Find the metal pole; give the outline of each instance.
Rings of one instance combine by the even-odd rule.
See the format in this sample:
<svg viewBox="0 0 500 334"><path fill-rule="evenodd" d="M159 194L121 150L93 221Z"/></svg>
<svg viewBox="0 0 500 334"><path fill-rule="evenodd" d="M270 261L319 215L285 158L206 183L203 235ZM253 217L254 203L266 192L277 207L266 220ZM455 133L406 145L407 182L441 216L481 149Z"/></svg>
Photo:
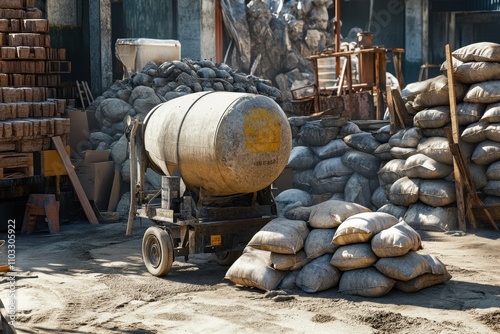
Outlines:
<svg viewBox="0 0 500 334"><path fill-rule="evenodd" d="M340 19L340 0L335 0L335 48L335 52L340 52L340 32L341 28ZM337 78L340 72L340 58L336 56L336 74Z"/></svg>

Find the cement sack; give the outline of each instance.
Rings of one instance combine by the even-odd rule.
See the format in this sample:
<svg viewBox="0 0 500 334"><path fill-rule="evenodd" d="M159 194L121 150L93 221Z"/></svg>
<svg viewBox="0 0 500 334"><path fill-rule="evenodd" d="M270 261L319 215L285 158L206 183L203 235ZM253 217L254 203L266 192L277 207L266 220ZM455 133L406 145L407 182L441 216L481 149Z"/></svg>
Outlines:
<svg viewBox="0 0 500 334"><path fill-rule="evenodd" d="M352 295L356 295L364 297L381 297L389 293L394 286L396 281L382 274L375 268L371 267L371 268L358 269L344 272L340 280L338 290L342 293Z"/></svg>
<svg viewBox="0 0 500 334"><path fill-rule="evenodd" d="M416 148L422 136L421 128L413 127L412 128L404 129L398 131L390 138L389 143L392 147L412 148Z"/></svg>
<svg viewBox="0 0 500 334"><path fill-rule="evenodd" d="M349 135L362 132L358 126L354 123L349 121L340 128L340 131L338 135L339 137L343 138Z"/></svg>
<svg viewBox="0 0 500 334"><path fill-rule="evenodd" d="M292 148L288 161L287 166L285 167L291 168L295 170L306 170L310 168L315 164L315 160L313 151L309 147L303 146L297 146Z"/></svg>
<svg viewBox="0 0 500 334"><path fill-rule="evenodd" d="M486 140L486 134L485 130L489 125L489 123L480 121L482 122L480 122L472 123L464 129L461 135L461 139L465 142L472 143L478 143Z"/></svg>
<svg viewBox="0 0 500 334"><path fill-rule="evenodd" d="M349 135L343 138L344 142L350 147L356 150L366 153L370 154L374 152L381 144L380 142L373 137L371 133L367 132L361 132Z"/></svg>
<svg viewBox="0 0 500 334"><path fill-rule="evenodd" d="M473 103L463 102L456 105L457 113L457 120L459 125L468 125L476 122L480 120L486 108L487 104L477 103Z"/></svg>
<svg viewBox="0 0 500 334"><path fill-rule="evenodd" d="M464 98L464 102L470 102L491 104L492 103L500 102L500 80L494 80L490 81L487 81L471 85Z"/></svg>
<svg viewBox="0 0 500 334"><path fill-rule="evenodd" d="M443 127L442 128L428 129L422 129L422 133L424 137L442 137L447 138L446 131L445 129L447 128L451 128L451 123L447 124Z"/></svg>
<svg viewBox="0 0 500 334"><path fill-rule="evenodd" d="M469 168L471 176L471 180L475 189L478 190L482 189L487 184L488 180L487 172L484 166L480 166L474 163L470 163Z"/></svg>
<svg viewBox="0 0 500 334"><path fill-rule="evenodd" d="M420 111L415 115L413 120L415 125L416 126L423 129L430 128L440 128L444 126L450 122L450 111L449 106L436 106L431 108Z"/></svg>
<svg viewBox="0 0 500 334"><path fill-rule="evenodd" d="M410 205L418 201L419 189L420 179L411 179L405 176L392 184L389 191L389 198L391 202L396 205L408 207Z"/></svg>
<svg viewBox="0 0 500 334"><path fill-rule="evenodd" d="M449 164L453 164L453 156L449 148L449 143L447 138L439 137L433 137L429 138L423 138L420 142L417 147L417 152L425 155L441 163Z"/></svg>
<svg viewBox="0 0 500 334"><path fill-rule="evenodd" d="M284 217L291 220L297 220L308 221L312 210L312 209L311 205L310 207L301 206L290 210L285 213Z"/></svg>
<svg viewBox="0 0 500 334"><path fill-rule="evenodd" d="M377 210L377 212L382 212L387 213L394 216L399 219L403 218L407 210L407 207L395 205L391 203L388 203Z"/></svg>
<svg viewBox="0 0 500 334"><path fill-rule="evenodd" d="M377 140L382 143L388 143L388 142L391 137L391 132L390 134L391 128L390 124L383 126L373 133L372 136Z"/></svg>
<svg viewBox="0 0 500 334"><path fill-rule="evenodd" d="M292 127L293 126L300 127L307 123L307 121L311 118L307 116L293 116L288 118L288 121Z"/></svg>
<svg viewBox="0 0 500 334"><path fill-rule="evenodd" d="M405 222L406 222L415 229L419 230L436 231L442 232L443 231L456 230L458 225L457 211L456 207L432 207L419 202L412 205L410 205L404 217Z"/></svg>
<svg viewBox="0 0 500 334"><path fill-rule="evenodd" d="M390 201L384 188L382 187L378 187L373 193L371 197L371 202L376 209L378 209L385 205L390 203Z"/></svg>
<svg viewBox="0 0 500 334"><path fill-rule="evenodd" d="M484 204L487 205L495 205L500 204L500 197L494 196L486 196L483 201Z"/></svg>
<svg viewBox="0 0 500 334"><path fill-rule="evenodd" d="M406 101L414 101L415 97L419 94L424 92L429 89L430 86L434 78L432 78L422 81L418 81L413 83L409 83L401 92L401 94L402 98Z"/></svg>
<svg viewBox="0 0 500 334"><path fill-rule="evenodd" d="M377 175L381 162L374 155L358 151L353 150L345 153L342 157L342 162L347 166L356 172L367 178L372 178Z"/></svg>
<svg viewBox="0 0 500 334"><path fill-rule="evenodd" d="M358 204L337 200L330 200L314 205L312 208L311 214L308 223L311 228L336 228L346 219L353 215L364 212L369 212L371 211L367 208Z"/></svg>
<svg viewBox="0 0 500 334"><path fill-rule="evenodd" d="M350 179L352 173L348 175L338 176L334 176L326 178L320 179L314 179L311 184L312 194L338 193L343 192L349 179Z"/></svg>
<svg viewBox="0 0 500 334"><path fill-rule="evenodd" d="M381 145L371 154L381 161L388 161L392 159L393 159L393 157L391 153L391 146L389 143L385 143Z"/></svg>
<svg viewBox="0 0 500 334"><path fill-rule="evenodd" d="M452 277L447 270L445 266L436 256L426 254L422 256L430 263L431 269L431 273L426 273L408 281L397 281L395 287L397 289L406 292L416 292L425 288L436 285L445 283L445 282L449 281Z"/></svg>
<svg viewBox="0 0 500 334"><path fill-rule="evenodd" d="M304 192L309 193L312 191L312 184L317 181L317 179L314 172L314 168L309 170L301 171L293 171L292 180L293 178L293 187Z"/></svg>
<svg viewBox="0 0 500 334"><path fill-rule="evenodd" d="M454 79L459 82L466 84L470 84L475 83L492 80L496 80L500 79L500 64L492 62L487 61L467 62L465 63L453 58L453 65ZM441 66L441 72L446 76L447 64L446 60Z"/></svg>
<svg viewBox="0 0 500 334"><path fill-rule="evenodd" d="M403 171L407 177L411 178L432 179L437 179L444 178L453 172L453 166L439 162L423 154L418 153L406 159L405 165Z"/></svg>
<svg viewBox="0 0 500 334"><path fill-rule="evenodd" d="M500 180L490 180L483 189L483 191L486 195L493 196L500 196Z"/></svg>
<svg viewBox="0 0 500 334"><path fill-rule="evenodd" d="M467 45L452 52L453 57L463 62L485 61L486 62L500 62L500 44L489 42L480 42Z"/></svg>
<svg viewBox="0 0 500 334"><path fill-rule="evenodd" d="M337 177L346 175L350 175L354 172L352 168L345 164L342 157L333 157L335 158L330 158L319 162L314 169L315 175L317 179L322 179L332 177Z"/></svg>
<svg viewBox="0 0 500 334"><path fill-rule="evenodd" d="M296 206L312 206L312 199L310 194L305 191L298 189L287 189L282 192L276 196L275 200L278 205L280 212L287 206L291 204L300 203Z"/></svg>
<svg viewBox="0 0 500 334"><path fill-rule="evenodd" d="M345 153L352 149L343 141L345 140L338 138L340 139L335 139L330 141L330 142L323 146L312 146L311 149L319 158L323 159L327 159L341 156Z"/></svg>
<svg viewBox="0 0 500 334"><path fill-rule="evenodd" d="M496 161L489 165L486 171L486 176L488 180L500 180L500 161Z"/></svg>
<svg viewBox="0 0 500 334"><path fill-rule="evenodd" d="M455 202L456 202L456 196L455 183L444 180L421 180L419 188L419 200L425 204L434 207L439 207L446 206Z"/></svg>
<svg viewBox="0 0 500 334"><path fill-rule="evenodd" d="M259 231L254 235L248 244L250 247L282 254L295 254L303 248L304 242L309 231L306 222L298 220L291 220L280 217L272 220L268 223Z"/></svg>
<svg viewBox="0 0 500 334"><path fill-rule="evenodd" d="M413 101L406 101L405 103L405 107L408 112L408 114L412 116L416 115L417 112L421 110L421 109L417 110L414 106ZM421 108L423 109L425 108Z"/></svg>
<svg viewBox="0 0 500 334"><path fill-rule="evenodd" d="M331 254L326 254L313 260L307 264L301 269L296 278L296 285L302 290L307 293L313 293L323 291L334 287L338 285L342 273L335 267L330 264Z"/></svg>
<svg viewBox="0 0 500 334"><path fill-rule="evenodd" d="M283 254L271 252L270 259L270 266L276 270L289 271L298 270L302 268L305 264L309 262L305 253L303 249L295 254Z"/></svg>
<svg viewBox="0 0 500 334"><path fill-rule="evenodd" d="M416 154L416 148L408 148L392 147L390 152L392 156L396 159L406 159L415 154Z"/></svg>
<svg viewBox="0 0 500 334"><path fill-rule="evenodd" d="M500 102L489 104L488 104L485 110L480 119L481 122L496 123L500 122Z"/></svg>
<svg viewBox="0 0 500 334"><path fill-rule="evenodd" d="M431 158L440 163L452 165L453 163L453 156L449 148L449 143L447 137L431 137L429 138L423 138L417 147L417 152L425 155ZM461 143L461 148L465 158L470 158L474 149L474 146L468 143Z"/></svg>
<svg viewBox="0 0 500 334"><path fill-rule="evenodd" d="M344 193L344 197L347 202L351 202L356 203L368 208L371 208L371 196L370 183L368 179L358 173L354 173L349 179L345 186Z"/></svg>
<svg viewBox="0 0 500 334"><path fill-rule="evenodd" d="M244 253L234 262L225 274L225 278L228 279L235 284L250 287L254 287L264 291L274 290L279 284L286 273L286 272L273 269L269 266L270 260L270 252L259 250L253 250Z"/></svg>
<svg viewBox="0 0 500 334"><path fill-rule="evenodd" d="M371 247L375 255L379 257L396 257L405 255L410 251L417 251L423 248L420 236L415 230L404 221L400 221L399 223L387 229L380 232L373 237L371 241Z"/></svg>
<svg viewBox="0 0 500 334"><path fill-rule="evenodd" d="M405 163L405 159L394 159L389 161L383 166L382 166L378 172L378 176L381 182L385 184L391 184L395 182L401 178L405 176L403 171Z"/></svg>
<svg viewBox="0 0 500 334"><path fill-rule="evenodd" d="M447 78L441 75L434 78L432 78L427 90L417 94L413 102L414 107L417 109L432 107L449 105L449 92ZM457 102L461 101L464 97L467 91L468 86L459 82L455 82L455 93Z"/></svg>
<svg viewBox="0 0 500 334"><path fill-rule="evenodd" d="M500 160L500 143L488 140L486 140L479 143L474 150L471 158L473 162L479 165L488 165L496 161Z"/></svg>
<svg viewBox="0 0 500 334"><path fill-rule="evenodd" d="M323 126L321 121L309 121L301 127L300 131L297 137L303 143L307 146L322 146L326 144L332 140L336 138L339 131L339 127L327 127Z"/></svg>
<svg viewBox="0 0 500 334"><path fill-rule="evenodd" d="M492 140L490 141L500 142L500 123L492 123L494 124L490 124L485 130L487 139Z"/></svg>
<svg viewBox="0 0 500 334"><path fill-rule="evenodd" d="M374 265L377 262L378 258L372 250L369 243L359 243L355 244L352 244L340 246L335 252L332 257L330 263L342 271L346 271L370 267Z"/></svg>
<svg viewBox="0 0 500 334"><path fill-rule="evenodd" d="M337 229L312 229L309 233L305 241L304 248L305 253L308 259L314 259L319 257L325 254L333 254L338 247L338 245L333 244L332 241L334 235Z"/></svg>
<svg viewBox="0 0 500 334"><path fill-rule="evenodd" d="M398 219L390 214L379 212L364 212L352 216L346 219L338 228L332 240L336 245L344 245L356 243L368 242L373 236L381 231L390 227L398 223Z"/></svg>
<svg viewBox="0 0 500 334"><path fill-rule="evenodd" d="M290 271L286 273L286 274L279 284L278 289L291 290L293 290L297 288L296 283L295 285L296 279L296 278L300 270L293 270L295 271Z"/></svg>
<svg viewBox="0 0 500 334"><path fill-rule="evenodd" d="M383 274L396 280L404 281L408 281L416 277L427 273L431 273L432 271L431 267L427 260L421 255L414 251L409 251L408 253L402 256L380 258L374 266Z"/></svg>

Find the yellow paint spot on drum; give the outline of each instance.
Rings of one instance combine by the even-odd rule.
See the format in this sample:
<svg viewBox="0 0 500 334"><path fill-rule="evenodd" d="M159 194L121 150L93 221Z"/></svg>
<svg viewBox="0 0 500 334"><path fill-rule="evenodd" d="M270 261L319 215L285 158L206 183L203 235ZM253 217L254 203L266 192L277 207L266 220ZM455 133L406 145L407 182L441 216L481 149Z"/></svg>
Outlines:
<svg viewBox="0 0 500 334"><path fill-rule="evenodd" d="M281 134L280 119L278 115L262 108L249 109L245 114L244 119L245 142L248 152L258 153L271 152L280 150L281 138Z"/></svg>

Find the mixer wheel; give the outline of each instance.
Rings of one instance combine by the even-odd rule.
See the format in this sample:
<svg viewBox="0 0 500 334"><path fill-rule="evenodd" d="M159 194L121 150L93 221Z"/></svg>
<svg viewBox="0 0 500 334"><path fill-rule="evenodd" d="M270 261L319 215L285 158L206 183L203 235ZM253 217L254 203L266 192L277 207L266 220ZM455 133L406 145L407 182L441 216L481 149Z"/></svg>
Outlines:
<svg viewBox="0 0 500 334"><path fill-rule="evenodd" d="M159 277L166 275L171 269L174 259L173 244L172 239L169 233L163 229L155 226L152 226L147 229L143 237L142 244L142 254L144 263L149 272L153 275Z"/></svg>
<svg viewBox="0 0 500 334"><path fill-rule="evenodd" d="M233 264L242 254L242 251L229 251L227 252L221 252L213 253L216 263L223 266L229 266Z"/></svg>

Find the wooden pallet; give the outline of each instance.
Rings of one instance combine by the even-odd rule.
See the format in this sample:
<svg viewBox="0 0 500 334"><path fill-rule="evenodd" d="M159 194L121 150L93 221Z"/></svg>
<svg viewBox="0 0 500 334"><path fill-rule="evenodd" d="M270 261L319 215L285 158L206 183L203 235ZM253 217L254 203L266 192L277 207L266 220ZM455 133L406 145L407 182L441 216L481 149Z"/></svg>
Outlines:
<svg viewBox="0 0 500 334"><path fill-rule="evenodd" d="M33 158L33 153L27 153L7 152L5 153L0 153L0 180L10 179L17 178L30 177L34 175Z"/></svg>

